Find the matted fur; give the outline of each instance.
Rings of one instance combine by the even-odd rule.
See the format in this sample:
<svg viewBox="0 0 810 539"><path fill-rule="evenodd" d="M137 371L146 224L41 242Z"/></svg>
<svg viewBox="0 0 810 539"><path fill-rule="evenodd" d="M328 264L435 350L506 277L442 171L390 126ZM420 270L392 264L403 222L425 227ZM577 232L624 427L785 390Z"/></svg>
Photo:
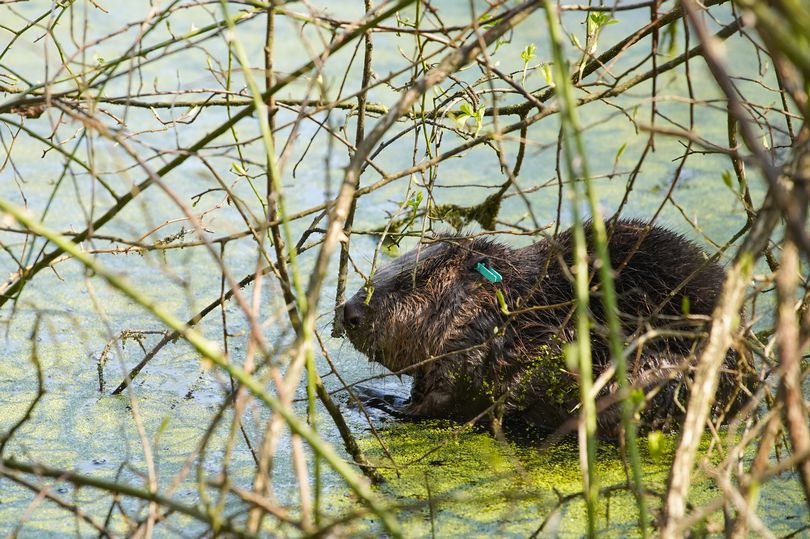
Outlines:
<svg viewBox="0 0 810 539"><path fill-rule="evenodd" d="M377 271L369 286L358 291L343 307L348 338L359 351L394 372L411 374L414 380L410 400L402 412L411 417L449 418L462 421L489 414L521 417L545 429L555 429L577 412L579 400L578 377L564 360L564 346L575 339L572 265L573 238L571 231L517 250L486 238L443 237L424 244ZM624 337L635 349L629 356L630 382L646 391L648 401L639 414L642 429L671 428L683 414L691 368L724 277L723 269L708 260L702 250L678 234L637 221L619 221L609 228L609 247ZM740 383L750 381L750 364L731 351L726 359L714 411L733 409L741 399ZM595 378L609 366L598 277L590 260L593 361ZM601 392L600 432L605 436L616 436L618 422L617 407L609 405L617 384L609 382ZM473 269L481 260L503 275L503 281L494 285ZM495 292L502 293L510 314L503 314ZM636 340L655 328L660 337ZM588 223L585 234L591 244L591 228Z"/></svg>

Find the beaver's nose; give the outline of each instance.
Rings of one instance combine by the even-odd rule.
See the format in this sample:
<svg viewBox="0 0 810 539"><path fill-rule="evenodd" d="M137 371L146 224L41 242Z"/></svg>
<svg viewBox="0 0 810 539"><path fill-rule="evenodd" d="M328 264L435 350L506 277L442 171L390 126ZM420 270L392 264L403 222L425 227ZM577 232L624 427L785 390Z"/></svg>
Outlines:
<svg viewBox="0 0 810 539"><path fill-rule="evenodd" d="M353 297L344 304L343 311L343 320L346 327L355 328L361 324L368 307L363 300L357 297Z"/></svg>

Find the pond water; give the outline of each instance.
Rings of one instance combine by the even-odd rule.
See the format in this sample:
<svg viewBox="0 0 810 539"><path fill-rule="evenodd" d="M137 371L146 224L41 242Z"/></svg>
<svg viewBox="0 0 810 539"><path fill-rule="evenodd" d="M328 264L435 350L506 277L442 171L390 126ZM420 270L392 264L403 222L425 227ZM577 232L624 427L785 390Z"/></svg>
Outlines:
<svg viewBox="0 0 810 539"><path fill-rule="evenodd" d="M3 456L143 487L150 458L154 459L159 490L191 506L200 500L193 454L231 385L225 374L202 364L191 347L179 341L164 347L137 378L127 396L110 395L125 373L160 339L164 327L139 306L69 259L37 274L18 299L0 308L3 353L0 359L0 432L22 419L38 388L33 357L42 365L45 392L31 416L13 437ZM527 536L547 520L544 534L578 538L584 531L584 505L577 500L558 506L559 498L582 490L577 450L569 441L540 452L535 443L495 441L489 434L442 424L376 423L398 469L385 469L381 493L407 507L399 515L408 536ZM165 177L166 188L149 187L82 246L184 321L220 296L221 270L202 247L124 253L122 239L152 242L181 234L191 243L194 233L168 192L191 204L212 239L244 232L246 222L218 188L215 172L256 216L262 209L247 176L260 176L265 165L261 145L253 141L235 149L234 140L251 141L259 132L251 117ZM104 180L119 196L144 179L144 172L120 143L86 132L82 124L51 107L37 120L4 113L1 138L8 157L0 171L0 197L29 209L53 229L67 234L80 231L116 202L88 171ZM63 65L111 65L132 46L148 47L221 19L219 5L180 4L140 40L148 4L128 3L106 12L85 1L65 10L39 1L4 7L0 47L12 43L9 31L53 10L0 57L0 77L15 77L17 87L56 79L52 93L76 88ZM229 117L226 107L141 107L91 103L94 95L110 97L140 94L139 101L203 99L211 88L223 88L227 66L226 42L218 34L190 47L182 40L114 69L127 74L126 64L138 65L134 76L122 75L88 92L83 111L101 110L111 129L124 128L133 149L155 170ZM623 216L648 218L663 204L658 222L683 233L714 252L746 222L743 204L721 177L731 166L722 155L691 155L669 202L663 202L683 150L682 140L659 135L623 211ZM648 121L650 86L645 82L625 96L581 108L589 160L603 213L615 211L625 193L627 176L641 154L648 136L636 126ZM348 156L319 126L327 114L317 113L299 126L283 169L285 203L290 214L324 203L337 191ZM519 182L528 195L506 198L499 215L503 228L532 227L529 210L545 228L555 220L558 200L555 166L558 118L553 115L532 126ZM90 534L89 526L9 479L0 477L0 534L32 537ZM505 180L496 153L481 146L439 164L431 195L438 204L475 205ZM402 178L359 199L350 254L362 272L369 272L379 238L373 234L407 198L408 189L427 193L421 176ZM377 388L407 394L407 385L357 353L346 340L330 337L338 258L333 260L321 298L317 326L336 371L349 383L370 378ZM774 532L789 533L809 523L797 481L788 473L763 486L759 515ZM692 62L697 134L721 144L726 140L726 112L702 62ZM280 17L275 53L279 73L291 72L322 46L323 34ZM247 321L232 301L198 322L199 332L218 343L227 332L229 357L239 364L248 352ZM520 72L520 53L529 43L537 44L537 64L550 58L543 13L538 11L497 49L499 70ZM749 98L778 108L769 89L772 73L760 77L752 45L739 39L727 50ZM13 222L0 215L0 276L8 276L48 247L41 239L29 246ZM292 341L278 285L266 278L261 291L267 342L278 351ZM674 124L689 125L685 76L681 70L658 78L659 111ZM622 537L637 533L631 496L619 488L603 506L599 524L605 536ZM380 78L401 68L414 47L413 35L376 34L374 70ZM424 139L404 136L375 157L375 164L391 175L425 159ZM273 476L273 491L282 506L296 506L298 488L287 438L278 445ZM56 479L50 489L102 522L110 508L110 498ZM238 280L256 270L257 244L244 237L227 243L222 254L229 270ZM341 479L323 466L323 509L333 517L358 509ZM392 467L363 417L345 407L345 394L336 393L354 434L375 462ZM237 34L260 78L265 18L257 17L239 24ZM250 489L256 465L247 444L236 442L227 467L231 484ZM228 419L215 429L199 470L213 478L221 471L228 434ZM350 46L330 58L321 77L327 96L335 99L354 48ZM618 485L625 479L618 448L607 443L599 449L601 485ZM663 491L673 439L666 438L667 449L654 456L645 453L645 484ZM600 37L605 49L644 23L647 13L622 12ZM245 436L257 445L269 415L267 410L255 404L244 413ZM156 534L194 536L200 524L173 513L157 529ZM328 125L340 135L353 140L355 120L339 109L330 112ZM468 3L439 2L445 22L455 24L470 20ZM343 453L341 438L325 411L319 408L317 430L323 438ZM349 20L362 14L362 2L324 2L331 16ZM279 148L287 141L297 114L283 108L277 116ZM378 534L378 524L363 517L339 529L346 534ZM650 47L646 39L611 69L623 69L642 59ZM385 84L372 90L369 100L391 106L399 94ZM719 495L710 481L699 481L692 502L699 505ZM342 387L319 351L316 365L330 391ZM279 98L300 98L313 81L305 77L282 91ZM342 96L360 87L360 61L354 60ZM71 163L41 140L51 137L86 164ZM503 138L507 161L513 163L518 151L517 132ZM301 276L310 275L318 247L299 256ZM583 34L583 14L565 14L567 30ZM464 142L463 135L444 132L440 152ZM299 239L315 215L292 221L292 236ZM531 69L525 84L532 89L544 86L541 69ZM472 85L481 73L469 67L458 76ZM244 78L234 63L233 91L242 91ZM750 170L753 197L762 198L761 184ZM350 271L349 291L361 286L363 277ZM360 183L370 185L381 177L370 168ZM97 43L79 55L74 39ZM504 236L504 241L527 244L533 236ZM57 21L53 37L45 37L41 25ZM572 220L567 202L560 216L566 226ZM103 351L123 331L132 336ZM408 73L393 78L393 88L407 81ZM125 524L113 521L110 527L121 534ZM127 500L126 508L137 513L138 504ZM287 526L268 532L295 533ZM0 103L18 97L5 92ZM730 21L728 9L717 15ZM502 117L503 126L518 119Z"/></svg>

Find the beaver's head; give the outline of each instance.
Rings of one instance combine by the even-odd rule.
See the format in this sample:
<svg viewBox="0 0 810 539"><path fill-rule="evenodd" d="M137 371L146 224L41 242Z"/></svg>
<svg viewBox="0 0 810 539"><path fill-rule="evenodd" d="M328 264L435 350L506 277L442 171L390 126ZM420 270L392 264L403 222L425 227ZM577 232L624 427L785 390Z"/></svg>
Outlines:
<svg viewBox="0 0 810 539"><path fill-rule="evenodd" d="M457 352L464 348L482 346L493 333L499 320L496 289L504 284L498 282L498 272L506 278L514 272L509 263L511 249L485 238L454 237L440 238L426 242L376 271L370 281L343 305L343 321L350 341L361 352L395 372L414 366L435 357Z"/></svg>

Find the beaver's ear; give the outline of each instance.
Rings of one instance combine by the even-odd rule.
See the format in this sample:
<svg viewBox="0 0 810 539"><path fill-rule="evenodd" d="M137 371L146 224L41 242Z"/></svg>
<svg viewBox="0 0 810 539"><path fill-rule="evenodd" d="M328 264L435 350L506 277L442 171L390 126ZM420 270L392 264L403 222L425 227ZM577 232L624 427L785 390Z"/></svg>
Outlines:
<svg viewBox="0 0 810 539"><path fill-rule="evenodd" d="M490 267L490 261L488 257L481 255L473 255L470 259L468 266L469 271L478 273L480 268L479 264L485 267Z"/></svg>

